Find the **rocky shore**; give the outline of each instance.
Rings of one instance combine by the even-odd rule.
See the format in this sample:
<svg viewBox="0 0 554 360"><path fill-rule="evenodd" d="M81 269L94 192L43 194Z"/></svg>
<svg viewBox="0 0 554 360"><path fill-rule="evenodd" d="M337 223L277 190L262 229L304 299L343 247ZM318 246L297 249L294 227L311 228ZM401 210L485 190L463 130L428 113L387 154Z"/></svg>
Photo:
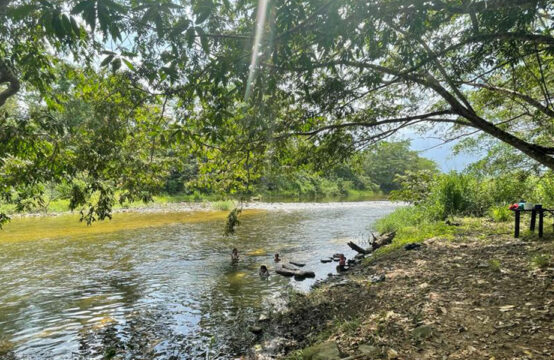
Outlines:
<svg viewBox="0 0 554 360"><path fill-rule="evenodd" d="M258 335L257 343L244 358L249 359L517 359L550 359L554 357L554 286L554 246L551 237L540 241L535 239L517 240L512 238L508 228L492 224L485 224L479 227L461 227L454 240L435 238L428 239L419 246L404 248L375 257L370 257L344 273L317 284L309 294L291 294L287 309L268 316L262 314L254 329Z"/></svg>

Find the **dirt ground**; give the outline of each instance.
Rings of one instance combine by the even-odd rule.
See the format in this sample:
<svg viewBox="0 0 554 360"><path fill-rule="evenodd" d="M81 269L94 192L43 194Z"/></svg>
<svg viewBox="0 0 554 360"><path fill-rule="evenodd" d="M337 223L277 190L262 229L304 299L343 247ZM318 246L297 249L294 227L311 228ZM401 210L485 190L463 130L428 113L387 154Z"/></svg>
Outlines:
<svg viewBox="0 0 554 360"><path fill-rule="evenodd" d="M534 238L514 239L507 225L503 228L493 224L482 224L478 227L461 228L454 241L437 238L427 239L418 250L399 250L369 261L324 284L307 296L297 295L289 311L273 317L258 348L258 358L278 358L303 359L302 348L315 343L328 342L336 343L342 357L361 359L554 359L554 242L551 233L541 240ZM372 283L371 278L381 274L385 274L385 281Z"/></svg>

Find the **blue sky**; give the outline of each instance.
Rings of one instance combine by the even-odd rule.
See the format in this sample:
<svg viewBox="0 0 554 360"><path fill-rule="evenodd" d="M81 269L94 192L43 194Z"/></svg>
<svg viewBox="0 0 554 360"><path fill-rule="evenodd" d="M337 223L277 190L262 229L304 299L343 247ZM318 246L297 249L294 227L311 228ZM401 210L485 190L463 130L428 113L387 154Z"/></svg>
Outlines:
<svg viewBox="0 0 554 360"><path fill-rule="evenodd" d="M434 160L442 171L447 172L453 170L462 170L469 164L477 160L474 155L463 153L454 156L452 149L456 142L452 142L437 146L443 142L442 140L431 138L426 138L411 134L413 135L406 137L411 140L411 147L413 150L420 151L420 156Z"/></svg>

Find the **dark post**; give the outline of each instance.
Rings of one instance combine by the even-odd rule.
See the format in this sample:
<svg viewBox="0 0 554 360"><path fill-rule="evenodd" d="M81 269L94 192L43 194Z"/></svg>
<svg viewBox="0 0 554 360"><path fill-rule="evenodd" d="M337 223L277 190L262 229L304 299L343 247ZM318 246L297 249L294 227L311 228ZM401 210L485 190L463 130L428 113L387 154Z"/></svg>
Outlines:
<svg viewBox="0 0 554 360"><path fill-rule="evenodd" d="M542 205L537 205L536 207L539 213L539 222L538 226L539 226L538 234L539 238L542 238L543 236L543 228L544 212L542 208Z"/></svg>
<svg viewBox="0 0 554 360"><path fill-rule="evenodd" d="M535 228L536 220L536 216L537 210L536 205L532 210L531 214L530 231L534 232Z"/></svg>
<svg viewBox="0 0 554 360"><path fill-rule="evenodd" d="M520 227L520 210L515 210L515 228L514 237L517 238L519 237Z"/></svg>

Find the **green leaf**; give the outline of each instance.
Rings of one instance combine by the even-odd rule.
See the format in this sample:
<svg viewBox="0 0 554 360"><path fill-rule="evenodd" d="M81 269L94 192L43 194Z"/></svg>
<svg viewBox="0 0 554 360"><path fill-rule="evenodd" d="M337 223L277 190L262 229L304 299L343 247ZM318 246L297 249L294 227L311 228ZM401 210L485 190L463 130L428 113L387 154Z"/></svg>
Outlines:
<svg viewBox="0 0 554 360"><path fill-rule="evenodd" d="M134 65L128 60L124 58L122 58L122 60L130 70L134 71L135 69Z"/></svg>
<svg viewBox="0 0 554 360"><path fill-rule="evenodd" d="M106 56L102 62L101 62L100 66L103 67L107 66L113 59L115 55L116 54L113 54Z"/></svg>
<svg viewBox="0 0 554 360"><path fill-rule="evenodd" d="M7 11L8 16L14 19L15 20L20 20L27 17L28 16L34 11L38 9L37 5L35 4L26 4L28 5L24 5L12 8L8 8L8 13Z"/></svg>
<svg viewBox="0 0 554 360"><path fill-rule="evenodd" d="M195 28L192 28L192 27L188 29L185 34L185 38L189 47L191 47L193 46L196 34Z"/></svg>
<svg viewBox="0 0 554 360"><path fill-rule="evenodd" d="M115 72L121 67L122 63L121 58L116 58L112 63L112 71Z"/></svg>
<svg viewBox="0 0 554 360"><path fill-rule="evenodd" d="M86 23L91 27L92 31L94 31L96 27L96 1L92 0L84 0L76 5L71 11L72 14L81 14Z"/></svg>
<svg viewBox="0 0 554 360"><path fill-rule="evenodd" d="M207 37L205 33L202 28L198 27L196 27L196 30L198 34L200 37L202 49L205 51L203 52L209 53L210 48L209 47L209 42Z"/></svg>

